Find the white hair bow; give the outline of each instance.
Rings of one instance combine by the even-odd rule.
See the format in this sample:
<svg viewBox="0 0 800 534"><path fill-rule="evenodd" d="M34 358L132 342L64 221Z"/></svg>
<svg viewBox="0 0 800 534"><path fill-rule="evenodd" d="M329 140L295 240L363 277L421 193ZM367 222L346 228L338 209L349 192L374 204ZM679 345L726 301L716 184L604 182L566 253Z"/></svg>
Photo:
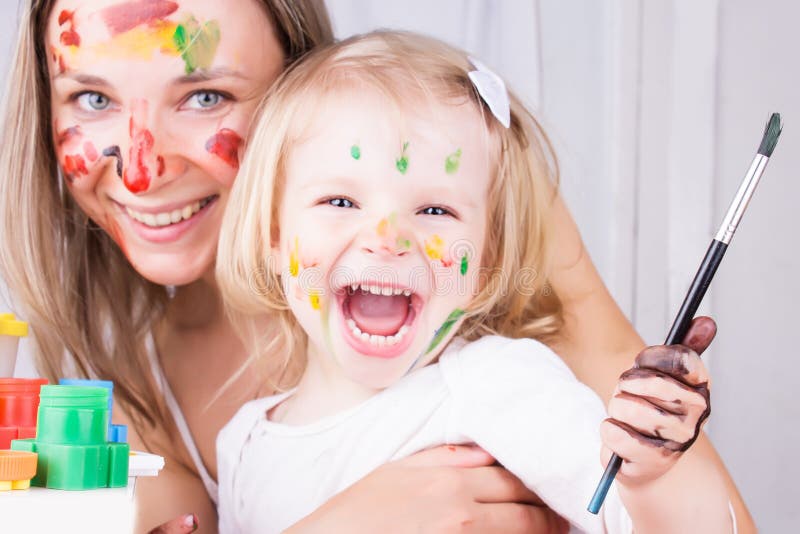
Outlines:
<svg viewBox="0 0 800 534"><path fill-rule="evenodd" d="M492 113L505 128L509 128L510 124L510 105L508 93L505 85L502 79L485 65L472 57L468 57L470 63L477 69L467 73L469 77L482 99L487 105Z"/></svg>

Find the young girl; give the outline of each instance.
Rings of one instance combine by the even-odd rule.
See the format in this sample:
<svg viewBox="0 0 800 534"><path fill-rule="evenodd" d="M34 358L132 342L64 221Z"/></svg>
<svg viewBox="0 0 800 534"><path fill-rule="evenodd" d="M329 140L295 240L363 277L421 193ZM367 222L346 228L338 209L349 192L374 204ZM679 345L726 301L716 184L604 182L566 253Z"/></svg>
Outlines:
<svg viewBox="0 0 800 534"><path fill-rule="evenodd" d="M272 91L258 121L226 211L217 262L218 278L233 310L240 312L276 311L284 325L280 335L261 345L287 354L286 365L306 364L296 389L246 404L217 437L222 532L280 532L383 463L436 445L477 443L571 523L584 531L730 532L733 527L723 479L712 464L681 465L678 460L694 441L709 411L708 376L697 354L683 346L650 348L638 355L636 367L622 375L607 418L600 400L573 376L561 359L536 340L557 331L561 314L557 298L548 292L548 229L543 222L553 193L554 161L546 138L535 120L488 69L450 47L428 38L400 33L377 33L348 40L315 54L288 73ZM585 510L612 451L626 459L599 517ZM420 529L438 530L420 515Z"/></svg>

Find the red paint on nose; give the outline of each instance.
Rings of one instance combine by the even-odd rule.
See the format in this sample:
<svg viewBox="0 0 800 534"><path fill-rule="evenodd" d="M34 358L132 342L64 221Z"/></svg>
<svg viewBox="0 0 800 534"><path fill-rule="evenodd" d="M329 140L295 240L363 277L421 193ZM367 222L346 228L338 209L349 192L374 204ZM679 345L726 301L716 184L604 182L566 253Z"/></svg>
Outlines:
<svg viewBox="0 0 800 534"><path fill-rule="evenodd" d="M235 169L239 169L239 159L238 152L243 140L235 131L225 128L218 132L207 141L205 147L208 152L214 154Z"/></svg>
<svg viewBox="0 0 800 534"><path fill-rule="evenodd" d="M125 171L123 177L124 184L131 193L137 193L145 191L149 188L151 178L149 169L145 160L154 146L154 139L152 133L146 128L135 133L130 151L129 166Z"/></svg>

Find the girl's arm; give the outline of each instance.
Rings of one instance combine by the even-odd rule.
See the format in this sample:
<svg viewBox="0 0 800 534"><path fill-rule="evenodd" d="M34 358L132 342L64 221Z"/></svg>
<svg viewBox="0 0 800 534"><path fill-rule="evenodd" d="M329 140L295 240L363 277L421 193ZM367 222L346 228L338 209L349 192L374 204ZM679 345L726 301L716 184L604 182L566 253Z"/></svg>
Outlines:
<svg viewBox="0 0 800 534"><path fill-rule="evenodd" d="M555 202L552 224L555 229L555 270L550 279L564 306L565 327L562 335L550 345L565 361L580 380L590 386L606 403L610 400L619 376L632 365L636 355L646 346L622 313L603 283L586 251L577 228L569 212L560 197ZM735 512L739 533L756 532L756 527L731 477L707 436L702 431L696 442L685 454L680 463L687 467L697 463L713 466L726 485L728 496Z"/></svg>

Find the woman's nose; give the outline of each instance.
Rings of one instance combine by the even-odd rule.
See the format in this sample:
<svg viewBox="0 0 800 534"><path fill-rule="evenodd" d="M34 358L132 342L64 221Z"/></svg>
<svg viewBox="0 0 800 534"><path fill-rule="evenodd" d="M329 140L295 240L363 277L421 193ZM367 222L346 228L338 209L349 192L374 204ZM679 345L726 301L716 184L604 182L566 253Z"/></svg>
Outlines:
<svg viewBox="0 0 800 534"><path fill-rule="evenodd" d="M161 182L165 174L166 164L164 156L160 153L161 141L164 135L157 127L161 124L149 113L147 101L141 100L133 103L128 128L127 150L118 147L114 156L118 159L117 164L118 172L121 166L122 173L121 177L126 188L134 194L141 194L147 192L155 186L156 181Z"/></svg>

